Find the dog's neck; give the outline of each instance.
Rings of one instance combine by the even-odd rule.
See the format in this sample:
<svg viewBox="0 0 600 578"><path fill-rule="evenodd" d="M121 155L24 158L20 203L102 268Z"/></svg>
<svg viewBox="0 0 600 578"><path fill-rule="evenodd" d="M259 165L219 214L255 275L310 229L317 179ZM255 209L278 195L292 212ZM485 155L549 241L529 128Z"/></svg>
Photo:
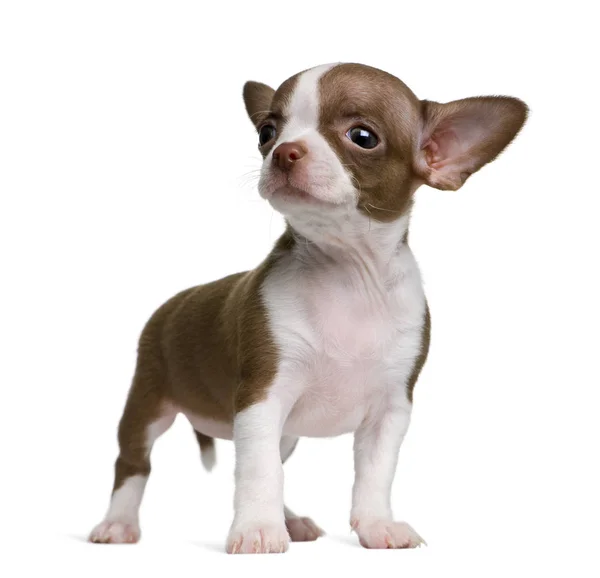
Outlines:
<svg viewBox="0 0 600 578"><path fill-rule="evenodd" d="M300 215L287 215L288 232L295 240L295 257L300 259L305 267L322 269L329 266L334 266L351 276L355 274L381 286L387 286L399 273L399 263L397 257L406 245L410 215L409 211L392 222L383 223L370 218L355 210L340 209L339 211L318 211L304 212Z"/></svg>

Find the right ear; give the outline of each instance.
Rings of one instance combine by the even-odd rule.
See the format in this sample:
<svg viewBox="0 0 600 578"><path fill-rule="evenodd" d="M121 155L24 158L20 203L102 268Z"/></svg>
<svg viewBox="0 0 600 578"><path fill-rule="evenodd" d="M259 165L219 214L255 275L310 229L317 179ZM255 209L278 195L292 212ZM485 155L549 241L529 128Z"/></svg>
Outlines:
<svg viewBox="0 0 600 578"><path fill-rule="evenodd" d="M275 92L272 88L265 84L253 81L249 81L245 83L243 90L243 97L248 116L255 126L258 129L265 117L269 114L271 105Z"/></svg>

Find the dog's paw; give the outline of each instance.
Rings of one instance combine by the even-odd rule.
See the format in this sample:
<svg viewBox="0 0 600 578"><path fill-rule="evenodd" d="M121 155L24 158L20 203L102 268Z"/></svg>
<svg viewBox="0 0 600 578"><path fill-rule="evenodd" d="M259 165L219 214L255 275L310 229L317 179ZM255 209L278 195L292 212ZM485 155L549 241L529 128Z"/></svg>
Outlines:
<svg viewBox="0 0 600 578"><path fill-rule="evenodd" d="M258 523L235 526L230 531L226 547L226 551L233 554L242 553L281 553L286 551L289 546L289 536L284 523L278 524L268 523L262 524Z"/></svg>
<svg viewBox="0 0 600 578"><path fill-rule="evenodd" d="M319 537L324 535L324 531L320 528L308 517L295 517L286 519L285 524L289 534L291 541L314 541Z"/></svg>
<svg viewBox="0 0 600 578"><path fill-rule="evenodd" d="M106 520L95 527L90 534L88 540L93 543L116 544L130 544L138 542L141 534L138 523L115 521L110 521Z"/></svg>
<svg viewBox="0 0 600 578"><path fill-rule="evenodd" d="M404 522L396 522L389 520L365 520L355 519L351 521L352 528L358 535L360 544L365 548L380 549L415 548L426 543L411 526Z"/></svg>

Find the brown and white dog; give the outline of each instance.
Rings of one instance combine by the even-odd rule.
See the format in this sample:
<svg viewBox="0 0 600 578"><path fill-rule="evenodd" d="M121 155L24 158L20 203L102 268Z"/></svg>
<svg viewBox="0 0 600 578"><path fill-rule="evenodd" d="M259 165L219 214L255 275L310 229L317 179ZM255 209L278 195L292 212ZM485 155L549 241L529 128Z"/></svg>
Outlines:
<svg viewBox="0 0 600 578"><path fill-rule="evenodd" d="M399 450L409 424L414 386L429 349L430 318L417 264L406 241L414 191L423 183L444 190L458 190L470 175L495 158L515 137L528 115L525 103L510 97L477 97L446 103L419 100L398 78L377 69L353 63L318 66L289 78L276 90L257 82L247 82L243 92L246 108L257 130L263 161L259 186L260 195L285 217L287 229L258 268L180 292L156 311L144 328L139 343L137 366L118 433L120 447L111 502L104 521L91 532L90 541L108 543L136 542L140 536L138 512L150 470L149 456L154 441L168 429L179 412L186 415L196 432L206 468L214 465L214 438L233 439L236 451L234 518L226 545L227 552L284 552L290 540L313 540L323 533L310 519L297 516L283 504L283 465L302 436L322 437L354 432L355 477L350 522L362 545L369 548L417 547L423 541L408 524L394 520L389 499Z"/></svg>

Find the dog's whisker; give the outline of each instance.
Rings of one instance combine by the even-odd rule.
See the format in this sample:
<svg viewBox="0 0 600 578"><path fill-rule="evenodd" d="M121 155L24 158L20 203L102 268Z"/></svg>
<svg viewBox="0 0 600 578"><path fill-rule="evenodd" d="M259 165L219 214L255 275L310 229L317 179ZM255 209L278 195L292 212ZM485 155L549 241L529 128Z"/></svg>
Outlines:
<svg viewBox="0 0 600 578"><path fill-rule="evenodd" d="M369 234L371 231L371 213L367 207L368 206L364 206L364 208L368 214L368 219L369 223L368 232Z"/></svg>
<svg viewBox="0 0 600 578"><path fill-rule="evenodd" d="M405 211L387 209L385 208L376 206L370 203L368 203L368 205L375 209L384 211L389 212L401 214Z"/></svg>

